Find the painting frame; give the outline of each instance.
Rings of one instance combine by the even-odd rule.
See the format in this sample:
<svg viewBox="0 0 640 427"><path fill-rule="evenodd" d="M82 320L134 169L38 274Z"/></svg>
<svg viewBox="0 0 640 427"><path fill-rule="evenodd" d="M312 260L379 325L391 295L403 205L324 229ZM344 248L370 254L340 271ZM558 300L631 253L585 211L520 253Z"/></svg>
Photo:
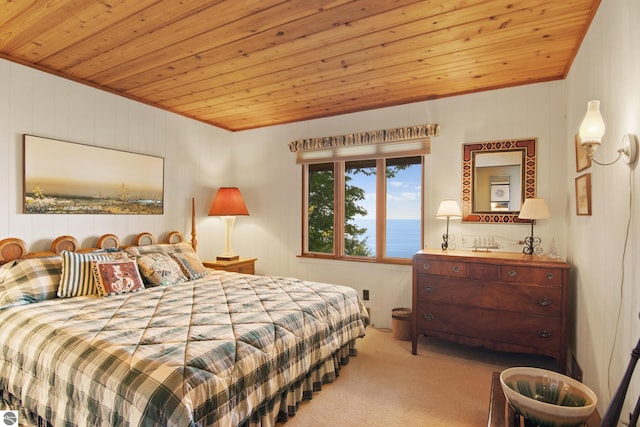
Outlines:
<svg viewBox="0 0 640 427"><path fill-rule="evenodd" d="M591 188L591 173L586 173L582 175L575 178L575 186L576 208L576 215L581 216L590 216L592 213Z"/></svg>
<svg viewBox="0 0 640 427"><path fill-rule="evenodd" d="M164 215L164 157L155 156L31 135L23 134L23 214L113 214L136 215Z"/></svg>
<svg viewBox="0 0 640 427"><path fill-rule="evenodd" d="M576 164L576 172L580 172L591 167L592 165L592 161L589 157L587 152L582 143L579 133L576 133L574 139L575 148Z"/></svg>

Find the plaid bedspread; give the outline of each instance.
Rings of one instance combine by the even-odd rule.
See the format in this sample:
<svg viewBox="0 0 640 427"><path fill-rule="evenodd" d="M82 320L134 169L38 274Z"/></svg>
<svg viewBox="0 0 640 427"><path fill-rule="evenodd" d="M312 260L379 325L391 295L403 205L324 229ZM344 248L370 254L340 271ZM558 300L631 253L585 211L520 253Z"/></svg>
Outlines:
<svg viewBox="0 0 640 427"><path fill-rule="evenodd" d="M260 405L305 376L307 372L365 333L366 311L354 289L333 285L307 282L298 279L245 275L216 271L201 279L171 286L150 288L140 292L104 298L84 297L50 300L0 311L0 388L18 398L20 405L55 425L232 426L244 423Z"/></svg>

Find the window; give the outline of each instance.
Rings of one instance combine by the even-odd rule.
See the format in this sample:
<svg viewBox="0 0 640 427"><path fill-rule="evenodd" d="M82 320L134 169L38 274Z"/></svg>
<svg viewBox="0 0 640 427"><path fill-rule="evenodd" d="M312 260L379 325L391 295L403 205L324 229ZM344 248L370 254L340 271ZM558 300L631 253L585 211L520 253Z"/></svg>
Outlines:
<svg viewBox="0 0 640 427"><path fill-rule="evenodd" d="M405 263L422 247L423 156L401 157L337 161L304 165L305 191L305 218L303 255L347 259Z"/></svg>

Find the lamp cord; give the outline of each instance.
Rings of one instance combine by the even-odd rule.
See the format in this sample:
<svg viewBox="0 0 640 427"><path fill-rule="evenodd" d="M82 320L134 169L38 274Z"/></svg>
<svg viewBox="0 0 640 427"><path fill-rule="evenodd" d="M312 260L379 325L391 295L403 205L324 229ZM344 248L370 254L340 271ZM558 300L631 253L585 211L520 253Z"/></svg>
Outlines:
<svg viewBox="0 0 640 427"><path fill-rule="evenodd" d="M621 279L620 286L619 303L617 316L614 335L614 339L611 351L609 357L607 375L608 373L608 377L607 385L610 399L612 395L611 384L611 368L616 345L622 309L623 296L624 294L625 272L624 268L629 238L629 234L632 218L631 211L632 213L633 195L633 169L629 167L629 213L627 221L623 251L621 259Z"/></svg>

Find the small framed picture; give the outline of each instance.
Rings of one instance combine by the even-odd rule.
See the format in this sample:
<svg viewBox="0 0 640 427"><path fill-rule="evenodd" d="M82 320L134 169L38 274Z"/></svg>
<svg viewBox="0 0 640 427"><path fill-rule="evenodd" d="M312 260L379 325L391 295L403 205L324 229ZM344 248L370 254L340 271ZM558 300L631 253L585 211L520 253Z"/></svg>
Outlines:
<svg viewBox="0 0 640 427"><path fill-rule="evenodd" d="M576 215L591 215L591 173L587 173L580 176L575 179L576 207Z"/></svg>
<svg viewBox="0 0 640 427"><path fill-rule="evenodd" d="M509 193L510 187L507 183L507 185L491 185L491 201L494 202L509 201Z"/></svg>
<svg viewBox="0 0 640 427"><path fill-rule="evenodd" d="M586 169L591 167L592 162L590 158L588 157L587 152L581 142L581 138L577 132L575 135L575 142L576 164L576 172L580 172Z"/></svg>

